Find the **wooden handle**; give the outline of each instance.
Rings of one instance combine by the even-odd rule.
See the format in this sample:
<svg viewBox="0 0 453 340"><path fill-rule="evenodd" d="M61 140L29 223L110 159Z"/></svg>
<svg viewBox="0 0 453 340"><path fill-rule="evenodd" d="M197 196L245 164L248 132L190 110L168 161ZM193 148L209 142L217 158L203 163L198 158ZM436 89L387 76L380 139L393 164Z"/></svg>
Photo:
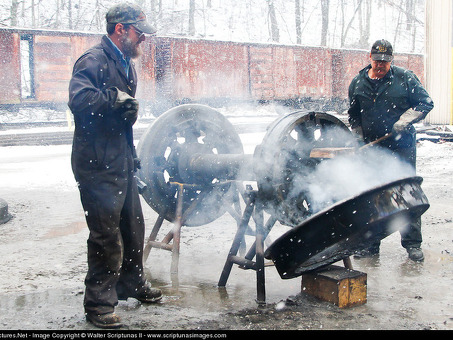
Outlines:
<svg viewBox="0 0 453 340"><path fill-rule="evenodd" d="M387 134L371 142L364 145L357 150L361 150L363 149L379 143L380 142L387 139L392 136L392 133Z"/></svg>
<svg viewBox="0 0 453 340"><path fill-rule="evenodd" d="M392 136L392 132L388 134L362 146L357 149L353 148L343 147L321 148L313 148L310 153L310 158L332 158L340 154L351 153L356 151L360 151L364 149L379 143L380 142L387 139Z"/></svg>

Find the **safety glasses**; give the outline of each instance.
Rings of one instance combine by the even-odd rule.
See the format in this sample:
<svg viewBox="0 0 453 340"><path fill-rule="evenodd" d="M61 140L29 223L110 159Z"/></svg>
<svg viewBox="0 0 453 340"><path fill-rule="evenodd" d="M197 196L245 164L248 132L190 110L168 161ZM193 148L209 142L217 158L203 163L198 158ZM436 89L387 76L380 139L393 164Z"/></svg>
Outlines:
<svg viewBox="0 0 453 340"><path fill-rule="evenodd" d="M139 40L143 37L145 37L145 33L144 33L136 28L132 25L128 26L130 27L136 32L138 36L138 40Z"/></svg>

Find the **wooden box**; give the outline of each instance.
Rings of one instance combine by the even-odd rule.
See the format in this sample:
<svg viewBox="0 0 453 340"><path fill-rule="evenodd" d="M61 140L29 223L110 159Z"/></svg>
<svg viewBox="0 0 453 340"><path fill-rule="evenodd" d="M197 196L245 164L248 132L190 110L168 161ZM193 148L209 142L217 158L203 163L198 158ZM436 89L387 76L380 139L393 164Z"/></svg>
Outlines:
<svg viewBox="0 0 453 340"><path fill-rule="evenodd" d="M342 308L365 304L367 300L367 277L366 273L361 272L334 265L331 265L320 271L315 272L302 275L302 291L325 301L333 303L339 307Z"/></svg>

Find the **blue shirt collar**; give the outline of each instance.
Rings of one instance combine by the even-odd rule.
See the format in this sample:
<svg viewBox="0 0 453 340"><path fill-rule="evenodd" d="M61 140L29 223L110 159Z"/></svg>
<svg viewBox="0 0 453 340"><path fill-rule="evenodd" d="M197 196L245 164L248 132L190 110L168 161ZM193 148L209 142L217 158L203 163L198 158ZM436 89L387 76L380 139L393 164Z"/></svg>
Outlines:
<svg viewBox="0 0 453 340"><path fill-rule="evenodd" d="M131 62L131 58L129 57L125 57L124 55L119 48L115 45L111 39L107 36L108 40L111 44L113 47L113 49L121 64L124 68L127 76L128 76Z"/></svg>

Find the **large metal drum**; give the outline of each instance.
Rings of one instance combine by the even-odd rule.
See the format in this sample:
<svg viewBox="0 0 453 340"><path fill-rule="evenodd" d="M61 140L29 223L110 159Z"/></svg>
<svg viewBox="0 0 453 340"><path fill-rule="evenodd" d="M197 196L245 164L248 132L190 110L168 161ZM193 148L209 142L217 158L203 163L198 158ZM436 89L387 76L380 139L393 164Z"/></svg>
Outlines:
<svg viewBox="0 0 453 340"><path fill-rule="evenodd" d="M277 239L265 252L265 257L273 261L282 279L289 279L320 268L345 258L398 230L407 226L409 222L421 216L429 207L428 200L421 188L422 177L409 177L374 188L352 198L341 201L315 214Z"/></svg>
<svg viewBox="0 0 453 340"><path fill-rule="evenodd" d="M304 192L299 190L294 195L293 178L308 176L321 160L310 157L310 152L313 148L349 146L354 139L347 126L338 119L326 113L316 112L297 111L278 118L270 126L262 142L255 150L253 155L244 154L242 143L232 124L222 115L212 108L198 104L188 104L173 108L162 115L150 126L141 138L137 150L143 167L136 176L147 185L142 195L148 204L160 215L172 222L176 217L176 210L178 185L184 185L183 198L184 225L195 226L206 224L215 220L227 211L227 207L238 201L239 194L242 190L242 181L257 181L260 199L268 213L275 216L281 223L295 227L311 214L310 203Z"/></svg>
<svg viewBox="0 0 453 340"><path fill-rule="evenodd" d="M229 164L235 165L237 161L233 155L243 156L243 150L242 143L232 124L220 113L209 107L197 104L188 104L173 108L157 118L140 139L137 150L142 166L137 175L147 186L142 195L147 203L158 213L168 220L173 222L176 218L178 183L184 183L183 199L184 225L189 226L199 226L213 221L224 214L227 206L236 192L232 182L224 179L229 173L230 167L222 171L214 167L217 163L213 161L204 166L205 162L196 167L199 171L195 171L194 163L199 163L196 156L227 158Z"/></svg>
<svg viewBox="0 0 453 340"><path fill-rule="evenodd" d="M318 148L349 147L355 145L356 141L346 125L337 118L326 113L316 112L297 111L281 117L270 125L262 142L256 149L254 155L255 162L254 167L261 199L264 203L266 211L277 218L280 223L293 227L298 225L313 213L310 200L305 191L300 188L300 181L307 181L321 160L310 157L311 149Z"/></svg>

